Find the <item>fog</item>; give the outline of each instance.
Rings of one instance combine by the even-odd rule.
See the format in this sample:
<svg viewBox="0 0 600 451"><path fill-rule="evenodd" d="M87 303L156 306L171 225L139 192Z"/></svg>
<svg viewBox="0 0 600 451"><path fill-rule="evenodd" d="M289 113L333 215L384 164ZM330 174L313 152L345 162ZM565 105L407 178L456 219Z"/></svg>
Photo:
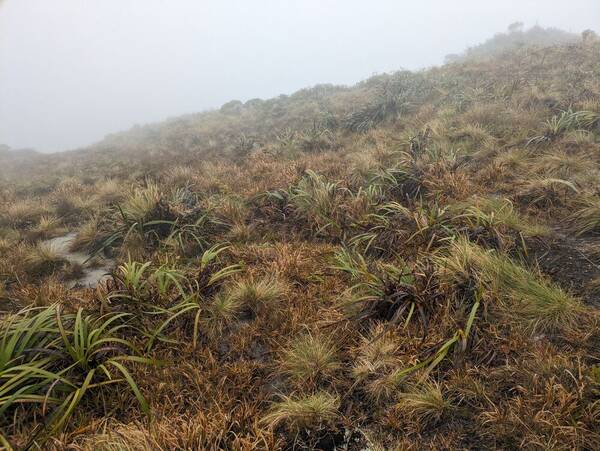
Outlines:
<svg viewBox="0 0 600 451"><path fill-rule="evenodd" d="M272 0L167 0L0 0L0 142L15 148L32 147L45 152L64 150L86 145L101 139L105 134L173 116L217 107L231 99L267 98L319 83L352 84L375 73L400 69L416 69L442 63L444 56L480 42L518 20L530 25L553 26L575 32L600 25L600 2L593 0L486 1L478 0L394 0L310 0L294 1Z"/></svg>

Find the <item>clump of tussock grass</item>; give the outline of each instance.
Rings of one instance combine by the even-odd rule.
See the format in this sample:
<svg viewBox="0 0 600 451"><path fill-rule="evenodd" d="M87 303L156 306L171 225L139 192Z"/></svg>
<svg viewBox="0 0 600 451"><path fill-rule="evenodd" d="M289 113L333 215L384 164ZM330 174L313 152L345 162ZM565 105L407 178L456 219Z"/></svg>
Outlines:
<svg viewBox="0 0 600 451"><path fill-rule="evenodd" d="M532 170L547 177L561 179L570 179L576 174L584 172L590 167L590 157L586 155L568 153L563 151L559 151L546 154L538 158L533 164Z"/></svg>
<svg viewBox="0 0 600 451"><path fill-rule="evenodd" d="M474 283L486 289L485 296L498 300L497 306L506 314L528 323L536 328L553 330L575 324L579 316L584 310L580 301L552 282L516 263L506 256L494 251L489 251L464 239L459 239L449 246L448 256L438 258L438 263L442 276L464 287L473 287Z"/></svg>
<svg viewBox="0 0 600 451"><path fill-rule="evenodd" d="M101 242L105 239L105 235L100 231L100 219L98 216L94 216L81 225L77 231L76 235L72 242L71 241L70 249L74 251L82 250L86 250L90 251L99 246Z"/></svg>
<svg viewBox="0 0 600 451"><path fill-rule="evenodd" d="M5 237L1 237L3 238L0 238L0 252L5 252L9 250L13 245L15 243L10 239Z"/></svg>
<svg viewBox="0 0 600 451"><path fill-rule="evenodd" d="M510 174L514 174L516 170L521 168L526 165L531 159L530 151L520 148L514 148L499 153L492 159L492 167L496 174L506 177Z"/></svg>
<svg viewBox="0 0 600 451"><path fill-rule="evenodd" d="M37 224L31 231L35 236L42 239L46 239L60 234L65 230L61 226L61 222L58 218L51 216L42 216L39 220Z"/></svg>
<svg viewBox="0 0 600 451"><path fill-rule="evenodd" d="M54 206L56 214L61 217L72 219L80 217L82 215L86 215L90 214L97 209L96 201L93 197L86 194L81 194L69 193L57 198Z"/></svg>
<svg viewBox="0 0 600 451"><path fill-rule="evenodd" d="M581 201L582 205L572 216L572 221L577 231L578 236L589 233L600 233L600 197L596 196L597 197L590 197L586 198Z"/></svg>
<svg viewBox="0 0 600 451"><path fill-rule="evenodd" d="M243 313L244 305L241 299L228 295L225 291L218 292L205 309L200 318L200 330L211 338L216 338L223 334L227 327L237 320Z"/></svg>
<svg viewBox="0 0 600 451"><path fill-rule="evenodd" d="M233 283L227 290L227 295L246 306L253 308L263 305L268 305L282 298L286 291L285 285L278 279L274 277L265 277L257 280L253 278L243 280L239 280Z"/></svg>
<svg viewBox="0 0 600 451"><path fill-rule="evenodd" d="M268 414L263 417L261 422L271 428L277 427L284 422L291 430L313 429L323 426L328 426L334 423L337 419L339 415L338 411L340 403L339 397L326 392L319 392L313 395L302 397L288 397L284 396L281 401L275 402L272 406Z"/></svg>
<svg viewBox="0 0 600 451"><path fill-rule="evenodd" d="M207 206L215 214L218 219L231 226L238 224L244 224L250 212L249 208L244 199L238 196L226 195L228 196L216 195L208 199Z"/></svg>
<svg viewBox="0 0 600 451"><path fill-rule="evenodd" d="M398 399L395 408L396 412L402 415L406 420L416 422L419 428L430 427L438 424L443 417L453 410L452 404L444 395L440 385L434 381L428 381L419 384L406 386L403 391L398 394Z"/></svg>
<svg viewBox="0 0 600 451"><path fill-rule="evenodd" d="M468 144L470 151L479 150L482 148L490 148L494 145L495 140L485 128L485 127L477 123L469 123L455 130L451 134L451 138L453 141L457 141L461 143L461 145Z"/></svg>
<svg viewBox="0 0 600 451"><path fill-rule="evenodd" d="M567 180L552 178L535 178L524 182L517 192L518 199L524 203L542 208L551 208L564 205L580 192L573 183Z"/></svg>
<svg viewBox="0 0 600 451"><path fill-rule="evenodd" d="M48 213L48 208L41 203L28 199L13 202L3 208L3 213L0 217L0 224L10 225L11 226L21 228L34 223L37 220L43 215Z"/></svg>
<svg viewBox="0 0 600 451"><path fill-rule="evenodd" d="M297 383L311 385L316 385L325 380L331 379L340 367L340 363L336 347L331 339L309 333L295 339L283 353L281 357L280 364L283 371L292 380Z"/></svg>
<svg viewBox="0 0 600 451"><path fill-rule="evenodd" d="M540 224L535 223L519 214L514 205L509 199L492 197L476 197L451 206L449 210L456 213L452 220L459 225L463 224L467 226L467 233L473 241L505 249L509 249L518 238L518 234L527 237L536 237L548 235L550 232L548 228Z"/></svg>
<svg viewBox="0 0 600 451"><path fill-rule="evenodd" d="M42 242L28 248L24 258L24 263L27 270L33 274L42 275L50 274L62 266L66 261L56 246L51 243L44 243Z"/></svg>
<svg viewBox="0 0 600 451"><path fill-rule="evenodd" d="M98 200L101 204L112 204L118 202L124 198L125 192L122 186L118 180L109 178L101 181L97 182L95 187L96 189L95 195Z"/></svg>
<svg viewBox="0 0 600 451"><path fill-rule="evenodd" d="M234 243L246 243L250 242L254 239L255 235L255 228L253 224L241 223L233 223L229 228L226 235L227 241Z"/></svg>
<svg viewBox="0 0 600 451"><path fill-rule="evenodd" d="M327 181L323 176L317 174L312 171L307 171L306 175L300 180L296 186L291 188L288 194L288 202L299 215L308 219L315 232L320 233L328 228L331 232L329 233L341 233L340 226L337 222L337 212L341 204L341 196L340 189L337 183Z"/></svg>
<svg viewBox="0 0 600 451"><path fill-rule="evenodd" d="M120 208L124 216L129 219L138 222L143 222L156 207L160 201L162 196L158 185L149 182L145 188L137 188L120 204Z"/></svg>
<svg viewBox="0 0 600 451"><path fill-rule="evenodd" d="M193 182L194 176L198 173L192 167L188 166L177 165L171 168L165 173L164 178L167 185L178 187L186 186Z"/></svg>
<svg viewBox="0 0 600 451"><path fill-rule="evenodd" d="M587 99L581 102L578 106L579 106L579 110L584 111L588 111L600 115L600 100L596 98L597 99Z"/></svg>
<svg viewBox="0 0 600 451"><path fill-rule="evenodd" d="M397 391L400 384L398 379L390 376L401 363L397 355L399 344L399 338L395 335L383 324L377 324L368 335L361 338L351 372L358 385L363 387L366 394L374 401L391 398Z"/></svg>
<svg viewBox="0 0 600 451"><path fill-rule="evenodd" d="M586 291L594 295L600 295L600 277L596 277L588 282L586 285Z"/></svg>
<svg viewBox="0 0 600 451"><path fill-rule="evenodd" d="M351 371L354 378L362 381L368 378L378 377L387 372L398 364L398 359L396 354L399 346L397 337L390 333L383 324L377 324L368 335L362 337L359 345L357 349L357 354Z"/></svg>

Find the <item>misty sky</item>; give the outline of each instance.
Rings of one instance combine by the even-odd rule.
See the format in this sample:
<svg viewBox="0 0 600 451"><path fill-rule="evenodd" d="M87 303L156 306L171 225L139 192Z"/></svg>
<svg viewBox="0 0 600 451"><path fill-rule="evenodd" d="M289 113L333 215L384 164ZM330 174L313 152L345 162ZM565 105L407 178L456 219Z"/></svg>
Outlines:
<svg viewBox="0 0 600 451"><path fill-rule="evenodd" d="M396 0L297 0L0 0L0 141L14 148L33 147L45 152L70 149L100 140L105 134L176 115L217 107L231 99L267 98L319 83L352 84L375 73L405 68L414 69L442 63L444 56L481 42L519 19L527 25L554 26L575 32L589 28L598 29L600 24L600 0L416 0L412 1Z"/></svg>

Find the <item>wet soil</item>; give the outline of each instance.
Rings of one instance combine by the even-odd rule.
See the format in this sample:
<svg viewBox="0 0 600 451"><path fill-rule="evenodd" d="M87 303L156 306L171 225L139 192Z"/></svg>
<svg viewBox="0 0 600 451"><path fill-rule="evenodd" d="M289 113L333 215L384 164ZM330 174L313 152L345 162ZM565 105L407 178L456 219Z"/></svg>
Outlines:
<svg viewBox="0 0 600 451"><path fill-rule="evenodd" d="M66 235L45 241L55 248L60 255L71 264L78 266L80 270L76 277L75 277L67 283L70 288L77 287L91 288L96 287L102 281L106 279L114 266L114 261L110 259L101 259L93 258L87 253L71 251L71 246L77 234L73 232Z"/></svg>
<svg viewBox="0 0 600 451"><path fill-rule="evenodd" d="M557 229L553 236L543 241L538 241L528 244L528 255L531 262L537 264L542 272L558 283L562 288L579 297L587 304L600 308L600 292L591 290L590 283L600 277L600 236L578 236L563 230Z"/></svg>

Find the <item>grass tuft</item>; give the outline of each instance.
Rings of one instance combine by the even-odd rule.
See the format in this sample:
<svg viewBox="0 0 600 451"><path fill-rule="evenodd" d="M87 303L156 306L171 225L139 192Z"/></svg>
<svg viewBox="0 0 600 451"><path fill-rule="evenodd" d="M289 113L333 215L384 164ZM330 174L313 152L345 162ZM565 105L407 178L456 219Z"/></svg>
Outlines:
<svg viewBox="0 0 600 451"><path fill-rule="evenodd" d="M489 251L464 239L459 239L450 246L448 255L439 259L438 263L442 274L464 287L471 286L475 283L484 289L484 296L498 301L497 306L517 320L524 320L541 329L553 330L574 324L584 309L580 301L570 295L554 283L516 263L506 256L494 251Z"/></svg>
<svg viewBox="0 0 600 451"><path fill-rule="evenodd" d="M581 235L589 233L600 233L600 197L593 197L584 200L583 205L573 216L573 221L577 230L577 234Z"/></svg>
<svg viewBox="0 0 600 451"><path fill-rule="evenodd" d="M398 412L412 420L413 418L421 426L433 426L439 422L445 414L452 410L453 406L443 395L440 385L435 382L426 382L421 384L408 386L405 390L398 395L398 401L395 406Z"/></svg>
<svg viewBox="0 0 600 451"><path fill-rule="evenodd" d="M331 340L308 333L296 339L291 344L284 352L281 358L281 365L283 372L291 378L294 382L309 385L315 385L325 380L332 378L340 366L336 348Z"/></svg>
<svg viewBox="0 0 600 451"><path fill-rule="evenodd" d="M50 243L38 243L38 244L29 248L26 252L24 259L25 266L30 273L38 275L47 275L53 272L62 266L66 261L56 246Z"/></svg>
<svg viewBox="0 0 600 451"><path fill-rule="evenodd" d="M313 395L304 397L284 397L281 401L274 403L267 415L262 418L263 423L272 428L284 423L292 430L309 429L313 429L325 425L331 425L339 416L338 410L340 403L339 397L325 392L319 392Z"/></svg>

